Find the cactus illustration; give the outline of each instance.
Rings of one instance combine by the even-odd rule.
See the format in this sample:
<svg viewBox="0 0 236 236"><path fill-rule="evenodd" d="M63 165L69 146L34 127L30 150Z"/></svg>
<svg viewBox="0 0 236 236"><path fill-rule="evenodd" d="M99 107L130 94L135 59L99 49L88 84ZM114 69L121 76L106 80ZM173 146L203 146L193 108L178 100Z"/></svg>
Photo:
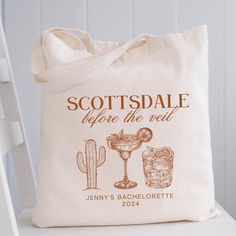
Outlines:
<svg viewBox="0 0 236 236"><path fill-rule="evenodd" d="M95 140L91 139L88 139L85 145L85 158L83 157L83 153L79 151L76 156L77 164L78 167L80 171L87 174L87 189L97 189L97 168L99 167L105 162L106 158L106 150L104 146L99 147L99 152L97 155L97 149Z"/></svg>

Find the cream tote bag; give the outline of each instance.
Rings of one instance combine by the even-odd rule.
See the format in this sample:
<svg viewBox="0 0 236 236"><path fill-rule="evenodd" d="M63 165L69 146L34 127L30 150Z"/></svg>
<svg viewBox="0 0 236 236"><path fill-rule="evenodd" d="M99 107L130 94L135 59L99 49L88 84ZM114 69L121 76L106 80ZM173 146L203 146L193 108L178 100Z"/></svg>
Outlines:
<svg viewBox="0 0 236 236"><path fill-rule="evenodd" d="M41 153L37 201L37 205L33 214L33 224L40 227L67 226L135 224L187 220L192 221L205 220L217 215L219 211L215 209L215 205L208 109L208 43L206 26L201 26L187 31L160 36L150 35L141 35L127 42L106 42L93 40L88 33L79 31L80 37L74 29L50 29L45 31L33 50L32 69L36 79L42 87Z"/></svg>

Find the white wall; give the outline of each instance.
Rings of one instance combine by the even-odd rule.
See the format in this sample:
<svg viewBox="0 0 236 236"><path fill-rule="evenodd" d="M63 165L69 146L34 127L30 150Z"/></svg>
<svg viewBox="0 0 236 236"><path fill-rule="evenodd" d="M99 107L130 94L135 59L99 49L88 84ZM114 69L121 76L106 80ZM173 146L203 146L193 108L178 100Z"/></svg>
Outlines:
<svg viewBox="0 0 236 236"><path fill-rule="evenodd" d="M235 70L236 40L236 30L235 26L236 18L236 0L96 0L23 0L3 0L5 26L16 82L30 143L32 155L36 169L39 152L39 128L40 106L40 87L33 81L30 70L30 50L43 29L54 26L75 27L89 31L96 39L113 40L124 40L144 32L157 34L161 35L170 32L183 29L202 24L208 24L210 49L209 50L210 82L210 111L213 157L215 175L216 195L218 201L236 218L236 205L234 201L236 197L236 189L233 184L236 179L236 146L235 141L236 127L235 123L236 117L234 102L236 102L236 74ZM14 190L15 182L12 168L10 168L10 180L16 208L19 208L17 192Z"/></svg>

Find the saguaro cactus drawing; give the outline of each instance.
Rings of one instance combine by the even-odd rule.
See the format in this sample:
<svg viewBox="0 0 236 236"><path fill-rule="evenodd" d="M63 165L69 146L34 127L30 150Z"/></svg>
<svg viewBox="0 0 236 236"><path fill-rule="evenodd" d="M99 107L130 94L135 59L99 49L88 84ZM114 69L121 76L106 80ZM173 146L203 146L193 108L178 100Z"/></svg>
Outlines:
<svg viewBox="0 0 236 236"><path fill-rule="evenodd" d="M97 149L95 140L91 139L88 139L85 145L85 158L83 157L83 153L79 151L76 156L77 164L78 167L80 171L87 174L87 189L97 189L97 168L99 167L105 162L106 158L106 150L104 146L99 147L99 152L97 156Z"/></svg>

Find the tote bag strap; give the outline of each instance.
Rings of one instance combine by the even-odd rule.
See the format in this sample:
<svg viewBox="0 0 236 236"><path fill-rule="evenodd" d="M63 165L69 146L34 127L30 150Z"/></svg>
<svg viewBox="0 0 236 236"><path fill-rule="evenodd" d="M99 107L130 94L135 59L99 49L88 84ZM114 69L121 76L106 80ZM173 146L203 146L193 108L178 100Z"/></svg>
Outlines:
<svg viewBox="0 0 236 236"><path fill-rule="evenodd" d="M156 36L150 35L140 35L121 45L109 52L91 56L82 60L54 67L54 68L46 70L39 74L36 74L37 79L36 80L41 83L46 87L51 90L55 92L61 92L70 88L78 85L92 78L96 80L96 76L92 76L95 72L100 70L111 64L127 52L131 48L139 42L146 42L148 38ZM85 38L91 39L88 33L75 29L67 29L59 28L57 29L53 29L46 32L52 32L64 31L64 33L72 31L81 33ZM41 43L43 44L45 39L45 34L43 39L42 37Z"/></svg>

